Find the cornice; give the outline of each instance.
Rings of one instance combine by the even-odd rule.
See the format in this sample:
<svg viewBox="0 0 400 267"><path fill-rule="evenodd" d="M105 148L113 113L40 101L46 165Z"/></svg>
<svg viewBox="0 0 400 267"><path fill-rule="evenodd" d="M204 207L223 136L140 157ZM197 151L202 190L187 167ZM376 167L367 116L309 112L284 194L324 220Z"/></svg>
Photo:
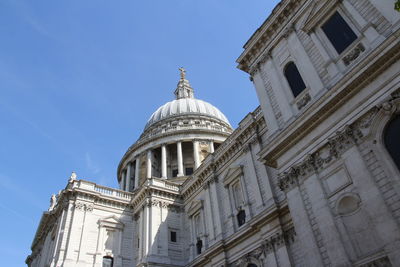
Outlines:
<svg viewBox="0 0 400 267"><path fill-rule="evenodd" d="M399 31L387 39L380 47L368 55L339 81L336 85L329 89L322 97L312 104L309 108L287 127L277 134L274 138L270 140L270 144L262 149L258 154L265 161L267 165L277 168L277 159L284 153L308 134L348 101L352 97L364 88L389 67L400 59L400 50ZM385 53L381 56L379 55Z"/></svg>
<svg viewBox="0 0 400 267"><path fill-rule="evenodd" d="M156 185L152 183L152 179L163 181L160 179L152 178L146 180L146 182L142 185L141 189L136 192L134 197L131 202L135 214L144 206L148 205L150 199L154 198L158 198L157 203L161 205L161 207L167 207L175 209L180 209L181 205L180 203L181 201L180 189L179 185L169 182L168 183L175 188L171 189L166 187L161 187Z"/></svg>
<svg viewBox="0 0 400 267"><path fill-rule="evenodd" d="M212 129L220 133L222 129L225 129L221 132L231 132L233 131L232 126L227 123L219 119L212 117L207 116L201 113L192 113L188 114L181 114L170 116L157 122L153 124L142 133L139 139L143 139L152 134L152 132L156 131L173 123L179 123L174 126L182 126L180 127L189 126L193 126L198 127L203 130L205 124L189 124L185 125L183 124L178 124L181 122L193 120L191 121L203 121L211 123L216 123L221 129Z"/></svg>
<svg viewBox="0 0 400 267"><path fill-rule="evenodd" d="M245 72L249 73L251 67L261 54L268 50L269 51L279 42L280 38L284 38L286 25L293 19L302 5L307 1L305 0L282 0L274 9L271 14L250 38L243 47L245 49L236 61L239 65L237 67Z"/></svg>
<svg viewBox="0 0 400 267"><path fill-rule="evenodd" d="M58 194L56 203L50 211L44 212L40 221L38 228L31 246L33 254L52 228L62 212L68 208L69 204L73 204L73 208L78 209L76 210L91 212L98 205L103 205L108 206L126 211L130 211L130 198L115 197L104 194L100 192L88 189L90 185L95 189L97 185L91 182L80 180L74 180L68 183L65 189ZM99 186L99 188L106 190L115 191L127 196L133 196L133 194L110 188Z"/></svg>

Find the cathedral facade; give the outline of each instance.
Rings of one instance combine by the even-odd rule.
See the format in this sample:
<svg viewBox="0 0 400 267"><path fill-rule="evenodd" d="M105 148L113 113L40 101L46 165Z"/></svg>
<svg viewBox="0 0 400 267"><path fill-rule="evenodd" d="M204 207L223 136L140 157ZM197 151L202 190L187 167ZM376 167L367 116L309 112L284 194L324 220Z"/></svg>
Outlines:
<svg viewBox="0 0 400 267"><path fill-rule="evenodd" d="M400 13L394 10L392 0L282 0L244 46L244 51L237 60L238 68L249 73L261 105L245 117L234 131L223 113L207 102L197 99L183 69L174 94L176 99L163 105L152 114L141 136L127 151L120 161L117 171L119 189L110 188L77 178L73 172L65 188L51 198L51 205L43 215L32 244L32 252L25 261L30 267L55 266L171 267L186 266L282 267L291 266L307 267L334 266L400 266Z"/></svg>

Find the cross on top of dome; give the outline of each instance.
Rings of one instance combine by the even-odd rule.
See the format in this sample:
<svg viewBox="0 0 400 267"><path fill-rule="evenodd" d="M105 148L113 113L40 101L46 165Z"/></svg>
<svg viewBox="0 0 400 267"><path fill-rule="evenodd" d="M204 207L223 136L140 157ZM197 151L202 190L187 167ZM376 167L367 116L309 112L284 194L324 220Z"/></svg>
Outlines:
<svg viewBox="0 0 400 267"><path fill-rule="evenodd" d="M180 79L178 83L174 93L176 97L176 99L189 98L194 98L194 91L189 82L186 78L186 71L183 67L179 68L180 74Z"/></svg>
<svg viewBox="0 0 400 267"><path fill-rule="evenodd" d="M180 68L179 69L181 77L181 79L185 79L186 74L186 70L182 67Z"/></svg>

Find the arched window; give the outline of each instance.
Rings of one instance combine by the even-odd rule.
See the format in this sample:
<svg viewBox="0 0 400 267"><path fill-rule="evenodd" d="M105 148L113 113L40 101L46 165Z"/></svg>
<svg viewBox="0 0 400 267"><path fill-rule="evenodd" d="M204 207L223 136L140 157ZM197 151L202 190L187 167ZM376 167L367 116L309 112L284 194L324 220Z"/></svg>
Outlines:
<svg viewBox="0 0 400 267"><path fill-rule="evenodd" d="M101 266L106 267L113 267L113 258L109 256L105 256L104 258L103 256L103 265Z"/></svg>
<svg viewBox="0 0 400 267"><path fill-rule="evenodd" d="M393 160L397 166L400 171L400 116L398 116L391 121L390 121L386 128L384 135L384 142L387 149Z"/></svg>
<svg viewBox="0 0 400 267"><path fill-rule="evenodd" d="M289 62L286 66L284 70L284 74L288 82L294 97L297 97L306 87L306 86L296 66L293 62Z"/></svg>

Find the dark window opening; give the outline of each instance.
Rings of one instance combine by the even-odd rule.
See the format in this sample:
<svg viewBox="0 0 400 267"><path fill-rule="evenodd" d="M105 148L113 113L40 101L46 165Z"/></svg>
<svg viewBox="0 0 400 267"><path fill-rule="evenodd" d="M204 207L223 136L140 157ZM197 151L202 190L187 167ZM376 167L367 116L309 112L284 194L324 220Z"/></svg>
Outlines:
<svg viewBox="0 0 400 267"><path fill-rule="evenodd" d="M219 143L214 143L214 150L217 150L220 145Z"/></svg>
<svg viewBox="0 0 400 267"><path fill-rule="evenodd" d="M386 128L384 135L384 142L387 149L390 155L397 166L397 167L400 171L400 116L398 116L391 121L390 121Z"/></svg>
<svg viewBox="0 0 400 267"><path fill-rule="evenodd" d="M251 263L246 266L248 267L257 267L257 265Z"/></svg>
<svg viewBox="0 0 400 267"><path fill-rule="evenodd" d="M141 247L140 246L140 239L138 237L137 242L137 248Z"/></svg>
<svg viewBox="0 0 400 267"><path fill-rule="evenodd" d="M246 222L246 214L244 210L240 210L237 215L238 226L240 227L241 226Z"/></svg>
<svg viewBox="0 0 400 267"><path fill-rule="evenodd" d="M300 74L296 65L292 62L291 62L286 65L284 72L284 74L288 82L294 97L297 97L306 87L306 86Z"/></svg>
<svg viewBox="0 0 400 267"><path fill-rule="evenodd" d="M202 250L202 245L203 247L202 241L203 240L199 239L196 244L197 253L198 255L201 254Z"/></svg>
<svg viewBox="0 0 400 267"><path fill-rule="evenodd" d="M338 12L335 12L322 27L322 29L338 53L340 54L351 44L358 38L354 32Z"/></svg>
<svg viewBox="0 0 400 267"><path fill-rule="evenodd" d="M101 266L106 267L113 267L113 258L109 256L105 256L104 258L103 256L103 265Z"/></svg>
<svg viewBox="0 0 400 267"><path fill-rule="evenodd" d="M173 242L177 242L177 233L175 231L171 231L170 234L170 241Z"/></svg>
<svg viewBox="0 0 400 267"><path fill-rule="evenodd" d="M185 170L186 176L194 174L193 173L193 168L186 168Z"/></svg>
<svg viewBox="0 0 400 267"><path fill-rule="evenodd" d="M178 173L178 170L176 169L175 168L172 172L172 177L177 177Z"/></svg>

